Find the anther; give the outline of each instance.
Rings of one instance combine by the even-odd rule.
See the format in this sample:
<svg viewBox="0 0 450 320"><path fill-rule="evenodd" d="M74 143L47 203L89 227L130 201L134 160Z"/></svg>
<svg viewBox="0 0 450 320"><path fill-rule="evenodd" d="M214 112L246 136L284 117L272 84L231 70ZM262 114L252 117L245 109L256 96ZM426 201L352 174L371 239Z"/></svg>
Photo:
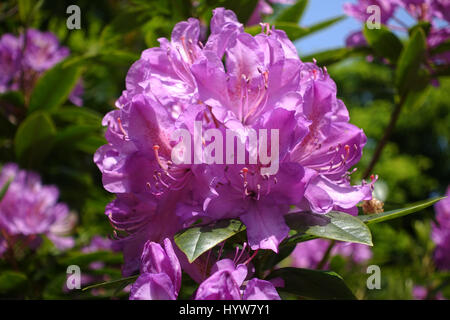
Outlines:
<svg viewBox="0 0 450 320"><path fill-rule="evenodd" d="M119 116L117 119L118 125L120 130L124 136L124 140L127 136L126 131L124 130L121 119Z"/></svg>
<svg viewBox="0 0 450 320"><path fill-rule="evenodd" d="M269 74L268 71L264 71L266 72L263 72L264 80L264 85L265 89L268 89L268 78Z"/></svg>
<svg viewBox="0 0 450 320"><path fill-rule="evenodd" d="M260 198L261 185L259 184L257 184L257 200L261 199Z"/></svg>
<svg viewBox="0 0 450 320"><path fill-rule="evenodd" d="M160 148L160 146L158 145L154 145L153 148L155 156L155 158L160 168L164 169L165 170L160 160L159 156L159 152L158 152Z"/></svg>

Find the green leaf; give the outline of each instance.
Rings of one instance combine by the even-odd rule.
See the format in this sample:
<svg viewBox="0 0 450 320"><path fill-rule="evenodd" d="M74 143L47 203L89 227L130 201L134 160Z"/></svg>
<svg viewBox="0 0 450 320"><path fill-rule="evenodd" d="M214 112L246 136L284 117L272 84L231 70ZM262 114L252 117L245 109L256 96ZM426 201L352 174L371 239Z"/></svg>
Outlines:
<svg viewBox="0 0 450 320"><path fill-rule="evenodd" d="M15 151L16 157L22 162L28 160L27 165L31 162L38 163L44 159L50 151L52 147L54 137L56 133L56 130L52 120L46 113L40 112L36 112L29 116L22 122L17 131L14 139Z"/></svg>
<svg viewBox="0 0 450 320"><path fill-rule="evenodd" d="M289 242L300 242L317 238L323 238L341 241L365 244L371 246L373 245L371 233L367 226L359 219L347 213L335 211L332 211L326 214L318 214L310 212L302 212L289 214L285 218L289 227L297 233L297 234L290 238Z"/></svg>
<svg viewBox="0 0 450 320"><path fill-rule="evenodd" d="M138 275L134 276L132 276L111 281L109 281L97 284L91 285L82 289L82 291L84 291L96 288L102 288L106 289L117 288L123 288L132 283L140 276Z"/></svg>
<svg viewBox="0 0 450 320"><path fill-rule="evenodd" d="M57 109L51 113L53 117L57 120L68 122L73 124L88 125L95 125L101 128L102 117L99 113L91 109L85 107L67 106Z"/></svg>
<svg viewBox="0 0 450 320"><path fill-rule="evenodd" d="M108 49L104 49L99 52L98 56L94 57L95 58L96 58L101 62L108 64L115 65L125 65L129 66L133 63L139 59L139 55L138 55L134 53L122 50Z"/></svg>
<svg viewBox="0 0 450 320"><path fill-rule="evenodd" d="M291 255L291 254L295 249L297 244L293 240L292 242L286 241L287 242L282 242L282 243L279 247L278 253L273 252L275 251L270 250L266 250L262 253L261 264L261 270L269 270L271 269L278 264L283 260L289 256Z"/></svg>
<svg viewBox="0 0 450 320"><path fill-rule="evenodd" d="M23 94L19 91L7 91L7 92L0 94L0 100L1 104L5 103L9 103L16 107L23 107L24 105L24 98Z"/></svg>
<svg viewBox="0 0 450 320"><path fill-rule="evenodd" d="M76 64L72 64L64 66L64 62L62 62L57 65L44 73L44 74L38 81L30 97L29 113L39 110L51 110L56 108L66 101L76 84L81 74L81 68Z"/></svg>
<svg viewBox="0 0 450 320"><path fill-rule="evenodd" d="M301 27L295 23L289 22L279 22L275 24L276 28L282 30L286 32L286 34L291 41L294 41L308 35L309 29L305 27ZM261 30L261 28L259 25L259 29Z"/></svg>
<svg viewBox="0 0 450 320"><path fill-rule="evenodd" d="M278 22L275 24L276 28L285 31L288 38L292 41L294 41L312 34L336 23L342 20L345 16L338 16L340 17L333 18L308 27L301 27L295 23L291 22ZM261 32L261 26L252 26L245 29L246 32L255 35Z"/></svg>
<svg viewBox="0 0 450 320"><path fill-rule="evenodd" d="M0 275L0 294L3 294L11 291L16 289L17 290L19 289L26 283L27 279L26 275L22 273L14 271L6 270L7 271L3 271Z"/></svg>
<svg viewBox="0 0 450 320"><path fill-rule="evenodd" d="M309 62L313 61L313 59L316 59L319 65L323 66L327 66L341 61L348 58L360 55L366 55L370 53L370 49L366 47L355 47L353 48L343 48L333 49L315 53L307 56L302 56L302 61Z"/></svg>
<svg viewBox="0 0 450 320"><path fill-rule="evenodd" d="M398 61L398 65L396 71L395 81L396 87L400 95L402 96L408 91L412 84L416 81L417 75L419 71L420 66L424 58L426 50L426 41L425 34L421 28L417 28L413 33L409 41L405 47L402 51Z"/></svg>
<svg viewBox="0 0 450 320"><path fill-rule="evenodd" d="M277 290L297 295L305 298L314 299L334 299L345 300L357 299L344 282L341 276L334 272L328 271L315 270L287 267L289 268L283 268L273 271L267 278L267 280L279 277L284 280L284 287L277 288Z"/></svg>
<svg viewBox="0 0 450 320"><path fill-rule="evenodd" d="M409 35L412 35L417 29L421 29L424 33L426 37L427 37L431 29L431 23L427 21L419 21L419 22L408 30Z"/></svg>
<svg viewBox="0 0 450 320"><path fill-rule="evenodd" d="M217 4L217 0L214 4L214 7L217 7L222 6L226 8L235 12L239 21L243 23L245 23L248 21L257 5L258 1L259 0L242 0L238 1L234 0L226 0L222 1L219 1Z"/></svg>
<svg viewBox="0 0 450 320"><path fill-rule="evenodd" d="M363 32L366 39L368 43L373 49L378 56L383 57L389 59L391 63L396 64L400 54L403 48L403 45L396 35L390 31L387 27L383 26L379 29L370 29L365 25Z"/></svg>
<svg viewBox="0 0 450 320"><path fill-rule="evenodd" d="M186 255L190 263L194 261L205 252L211 249L220 243L227 239L244 230L245 230L245 226L238 220L222 220L212 225L192 227L177 233L174 238L176 244Z"/></svg>
<svg viewBox="0 0 450 320"><path fill-rule="evenodd" d="M444 53L448 51L450 51L450 39L448 39L440 44L434 48L430 50L431 54L437 54Z"/></svg>
<svg viewBox="0 0 450 320"><path fill-rule="evenodd" d="M63 148L67 147L72 148L74 144L79 143L85 139L99 132L99 127L94 125L80 125L70 125L66 127L56 135L54 143L54 147L55 146Z"/></svg>
<svg viewBox="0 0 450 320"><path fill-rule="evenodd" d="M306 28L308 30L306 35L303 36L309 35L318 31L320 31L337 23L341 21L347 17L345 15L341 15L336 17L325 20L310 26Z"/></svg>
<svg viewBox="0 0 450 320"><path fill-rule="evenodd" d="M307 5L308 5L308 0L298 0L296 3L288 7L287 7L276 17L275 22L288 22L299 23L303 15Z"/></svg>
<svg viewBox="0 0 450 320"><path fill-rule="evenodd" d="M8 190L9 187L13 179L14 178L10 178L2 187L0 191L0 203Z"/></svg>
<svg viewBox="0 0 450 320"><path fill-rule="evenodd" d="M424 209L447 197L438 197L416 203L406 208L388 211L383 213L366 215L362 216L357 216L361 221L368 225L372 224L386 221L404 216Z"/></svg>
<svg viewBox="0 0 450 320"><path fill-rule="evenodd" d="M107 143L106 139L103 137L92 135L76 143L76 148L79 150L89 154L94 154L99 147Z"/></svg>
<svg viewBox="0 0 450 320"><path fill-rule="evenodd" d="M113 41L120 37L124 34L128 33L141 27L146 21L148 17L145 13L144 8L133 8L118 15L113 19L111 23L104 28L100 36L100 42L104 45Z"/></svg>
<svg viewBox="0 0 450 320"><path fill-rule="evenodd" d="M28 19L33 8L33 1L31 0L18 0L18 7L19 17L22 22L26 22Z"/></svg>

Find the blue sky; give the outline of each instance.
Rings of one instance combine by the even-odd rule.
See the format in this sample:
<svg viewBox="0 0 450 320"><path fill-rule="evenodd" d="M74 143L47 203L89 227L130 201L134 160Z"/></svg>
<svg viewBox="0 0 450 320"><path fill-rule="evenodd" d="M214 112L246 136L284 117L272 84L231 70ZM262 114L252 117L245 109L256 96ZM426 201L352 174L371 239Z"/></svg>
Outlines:
<svg viewBox="0 0 450 320"><path fill-rule="evenodd" d="M352 32L361 28L361 24L353 18L347 18L333 26L298 41L296 45L300 55L306 55L315 52L344 46L346 37ZM355 2L357 1L341 0L310 0L303 17L301 24L307 26L334 17L344 14L343 9L343 4L347 2Z"/></svg>
<svg viewBox="0 0 450 320"><path fill-rule="evenodd" d="M342 21L330 27L296 42L296 46L301 56L304 55L333 48L336 48L345 46L345 40L348 35L355 31L361 30L362 24L351 17L347 17ZM343 4L347 2L352 2L356 4L357 0L310 0L301 22L301 25L308 26L324 20L332 18L337 16L344 15ZM403 10L398 10L396 16L410 26L415 21Z"/></svg>

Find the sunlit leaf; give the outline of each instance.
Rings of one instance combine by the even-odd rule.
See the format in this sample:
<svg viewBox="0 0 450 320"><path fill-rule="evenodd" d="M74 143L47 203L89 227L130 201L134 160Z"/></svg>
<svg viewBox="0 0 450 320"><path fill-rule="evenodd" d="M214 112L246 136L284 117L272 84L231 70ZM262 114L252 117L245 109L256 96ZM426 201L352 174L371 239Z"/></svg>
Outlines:
<svg viewBox="0 0 450 320"><path fill-rule="evenodd" d="M186 255L188 259L191 263L195 260L202 254L227 239L244 230L245 230L245 226L238 220L221 220L212 225L192 227L177 233L174 238L176 244Z"/></svg>
<svg viewBox="0 0 450 320"><path fill-rule="evenodd" d="M377 214L373 214L361 216L358 216L359 219L368 225L372 224L386 221L404 216L413 213L420 211L447 197L438 197L436 198L430 199L422 201L405 208L393 210Z"/></svg>
<svg viewBox="0 0 450 320"><path fill-rule="evenodd" d="M356 298L340 276L336 273L331 271L311 270L310 269L294 268L288 267L290 268L283 268L273 271L266 279L282 278L284 282L284 287L277 288L278 291L282 291L300 296L305 298L314 299L326 299L351 300Z"/></svg>
<svg viewBox="0 0 450 320"><path fill-rule="evenodd" d="M293 213L286 216L286 222L290 228L297 233L289 239L295 242L299 242L315 238L324 238L334 240L364 244L372 246L372 237L369 228L357 218L347 213L335 211L332 211L326 214L318 214L310 212L305 212Z"/></svg>

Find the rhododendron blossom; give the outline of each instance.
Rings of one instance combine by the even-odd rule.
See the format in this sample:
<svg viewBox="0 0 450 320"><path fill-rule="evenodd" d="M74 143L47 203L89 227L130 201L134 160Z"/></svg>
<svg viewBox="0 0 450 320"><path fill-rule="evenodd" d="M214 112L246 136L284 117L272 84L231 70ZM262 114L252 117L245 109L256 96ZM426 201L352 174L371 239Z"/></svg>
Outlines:
<svg viewBox="0 0 450 320"><path fill-rule="evenodd" d="M0 252L5 251L8 246L12 246L18 241L20 241L32 249L39 247L42 240L41 236L45 235L53 242L56 247L62 250L70 248L74 246L74 239L67 236L75 224L74 218L69 212L67 205L58 202L59 190L54 186L46 186L41 184L40 178L36 173L20 170L16 164L8 163L1 168L0 177L0 186L4 186L10 181L7 191L0 203L0 229L2 236L0 240Z"/></svg>
<svg viewBox="0 0 450 320"><path fill-rule="evenodd" d="M236 265L235 262L229 259L224 259L216 262L212 268L210 277L203 281L197 290L195 300L281 300L273 284L268 281L255 278L245 281L248 274L248 270L246 264L240 264Z"/></svg>
<svg viewBox="0 0 450 320"><path fill-rule="evenodd" d="M300 210L326 213L334 209L354 213L358 202L371 199L373 181L354 186L349 183L350 169L360 160L366 139L362 130L350 124L348 112L343 102L336 97L337 87L324 68L300 60L294 46L284 32L263 24L262 32L255 36L246 33L232 11L219 8L214 10L211 22L211 34L205 43L199 42L199 22L194 19L178 23L174 28L170 40L159 39L160 47L147 49L129 70L126 80L126 89L116 103L117 108L106 115L102 123L108 127L106 133L107 144L98 149L93 159L102 172L104 188L118 197L107 207L106 213L116 230L117 238L125 256L124 275L130 275L143 267L141 257L146 242L161 243L200 218L205 223L237 217L247 226L248 246L253 250L268 249L277 252L280 242L288 236L289 229L283 218L294 205ZM162 290L144 289L146 294L176 298L177 286L167 275L147 271L135 285L136 291L150 282ZM214 289L208 283L221 282L231 296L237 297L242 284L231 276L234 267L210 275L215 279L204 282L196 296L205 298ZM263 294L274 297L273 290L263 280L250 280L242 297ZM206 151L214 160L218 154L226 154L224 161L198 161L197 156ZM189 272L194 272L181 252L175 249L181 264ZM260 139L257 144L251 143L257 134ZM275 162L277 170L268 171Z"/></svg>
<svg viewBox="0 0 450 320"><path fill-rule="evenodd" d="M330 242L324 239L315 239L307 242L299 243L291 255L292 261L292 265L299 268L316 268L322 260L325 253L330 244ZM332 247L330 254L332 256L339 255L350 259L355 263L360 264L369 260L372 256L371 249L365 245L354 243L337 242L335 246ZM328 265L324 265L323 268L328 268Z"/></svg>
<svg viewBox="0 0 450 320"><path fill-rule="evenodd" d="M50 32L44 32L34 29L28 29L25 34L21 34L17 37L11 34L4 34L0 39L0 71L0 93L15 90L22 90L27 94L31 93L38 79L44 72L63 60L68 57L70 52L67 47L61 46L56 36ZM79 81L69 97L69 101L78 106L82 105L83 86L81 81Z"/></svg>

